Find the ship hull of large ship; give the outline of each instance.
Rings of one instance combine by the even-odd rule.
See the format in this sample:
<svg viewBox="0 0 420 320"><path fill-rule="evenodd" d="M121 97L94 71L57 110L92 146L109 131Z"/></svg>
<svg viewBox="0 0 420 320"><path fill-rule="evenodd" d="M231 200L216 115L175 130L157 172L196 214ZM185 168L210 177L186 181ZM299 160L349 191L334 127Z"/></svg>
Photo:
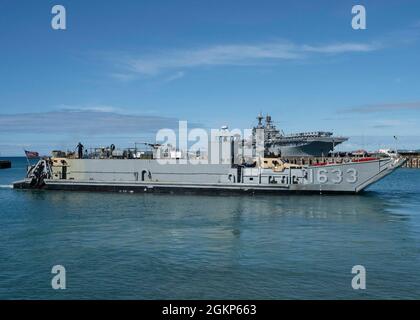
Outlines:
<svg viewBox="0 0 420 320"><path fill-rule="evenodd" d="M315 140L317 141L311 141L300 144L295 145L291 145L279 146L278 149L282 157L318 157L327 156L330 151L331 151L341 142L323 141Z"/></svg>

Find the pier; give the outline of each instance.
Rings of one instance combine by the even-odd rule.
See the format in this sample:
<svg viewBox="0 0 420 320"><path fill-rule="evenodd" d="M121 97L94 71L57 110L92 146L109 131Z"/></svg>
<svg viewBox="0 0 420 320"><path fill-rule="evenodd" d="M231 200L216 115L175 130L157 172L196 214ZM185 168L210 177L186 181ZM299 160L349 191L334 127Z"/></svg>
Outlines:
<svg viewBox="0 0 420 320"><path fill-rule="evenodd" d="M411 168L420 168L420 151L417 151L413 152L399 152L402 156L408 159L406 163L405 162L404 167Z"/></svg>
<svg viewBox="0 0 420 320"><path fill-rule="evenodd" d="M11 168L11 161L7 160L0 160L0 169L6 169Z"/></svg>

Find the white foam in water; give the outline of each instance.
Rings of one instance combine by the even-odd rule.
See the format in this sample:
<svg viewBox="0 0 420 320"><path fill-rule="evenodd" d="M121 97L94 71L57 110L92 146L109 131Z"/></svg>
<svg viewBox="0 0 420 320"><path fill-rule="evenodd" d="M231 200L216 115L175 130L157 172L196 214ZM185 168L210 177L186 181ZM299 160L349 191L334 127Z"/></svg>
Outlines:
<svg viewBox="0 0 420 320"><path fill-rule="evenodd" d="M13 185L0 185L0 188L6 188L10 189L13 188Z"/></svg>

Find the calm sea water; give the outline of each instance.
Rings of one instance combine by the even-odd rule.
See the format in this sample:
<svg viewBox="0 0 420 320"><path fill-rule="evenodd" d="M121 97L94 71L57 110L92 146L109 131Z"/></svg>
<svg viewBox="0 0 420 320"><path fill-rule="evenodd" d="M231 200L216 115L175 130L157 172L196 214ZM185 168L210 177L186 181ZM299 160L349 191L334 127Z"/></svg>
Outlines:
<svg viewBox="0 0 420 320"><path fill-rule="evenodd" d="M12 158L14 168L0 171L0 299L7 299L98 299L289 299L293 298L306 299L420 298L420 170L401 169L373 186L365 194L338 196L319 195L267 196L215 196L147 195L48 191L18 191L10 188L11 182L24 177L26 160L21 158ZM360 264L367 269L367 290L353 290L351 286L351 267ZM58 264L65 266L67 273L67 290L51 289L51 267Z"/></svg>

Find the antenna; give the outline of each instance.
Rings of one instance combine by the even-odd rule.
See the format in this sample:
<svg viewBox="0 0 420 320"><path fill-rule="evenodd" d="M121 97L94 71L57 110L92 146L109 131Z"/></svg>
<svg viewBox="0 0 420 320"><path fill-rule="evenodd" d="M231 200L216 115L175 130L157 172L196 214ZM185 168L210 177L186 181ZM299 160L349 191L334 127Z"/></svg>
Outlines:
<svg viewBox="0 0 420 320"><path fill-rule="evenodd" d="M393 137L395 141L395 154L398 154L398 140L397 136L394 135Z"/></svg>

